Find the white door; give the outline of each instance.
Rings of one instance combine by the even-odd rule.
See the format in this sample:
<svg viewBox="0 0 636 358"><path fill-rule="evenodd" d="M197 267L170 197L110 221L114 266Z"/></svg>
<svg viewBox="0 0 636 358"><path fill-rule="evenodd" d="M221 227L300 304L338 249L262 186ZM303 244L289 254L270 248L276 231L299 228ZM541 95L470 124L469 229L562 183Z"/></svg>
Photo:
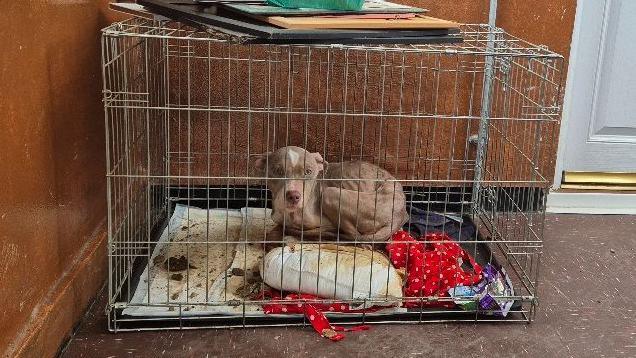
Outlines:
<svg viewBox="0 0 636 358"><path fill-rule="evenodd" d="M563 172L636 172L636 40L636 0L579 0L578 2L564 107L555 180L555 190L560 187ZM636 202L630 196L608 205L615 206L633 205L636 210ZM597 200L602 200L596 192L594 202L585 205L602 206ZM549 202L554 207L559 195L551 195ZM623 212L619 206L605 212ZM619 194L614 194L608 199L617 199Z"/></svg>

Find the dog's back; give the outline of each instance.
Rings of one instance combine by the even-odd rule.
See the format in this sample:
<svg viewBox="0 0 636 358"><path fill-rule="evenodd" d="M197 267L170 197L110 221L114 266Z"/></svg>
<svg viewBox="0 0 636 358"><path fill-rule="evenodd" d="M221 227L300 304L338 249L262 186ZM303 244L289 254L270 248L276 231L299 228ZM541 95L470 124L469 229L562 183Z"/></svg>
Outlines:
<svg viewBox="0 0 636 358"><path fill-rule="evenodd" d="M351 238L364 241L385 241L409 219L406 210L406 200L402 186L389 172L373 164L361 161L350 161L352 162L329 163L323 176L326 180L322 182L322 192L323 214L332 222L333 226L340 228L340 232Z"/></svg>
<svg viewBox="0 0 636 358"><path fill-rule="evenodd" d="M331 180L323 182L323 186L336 187L342 186L343 189L354 190L365 192L369 192L376 191L381 188L384 181L396 179L388 172L377 166L367 162L361 161L349 161L340 163L329 163L324 174L324 179L343 179L342 181L338 180Z"/></svg>

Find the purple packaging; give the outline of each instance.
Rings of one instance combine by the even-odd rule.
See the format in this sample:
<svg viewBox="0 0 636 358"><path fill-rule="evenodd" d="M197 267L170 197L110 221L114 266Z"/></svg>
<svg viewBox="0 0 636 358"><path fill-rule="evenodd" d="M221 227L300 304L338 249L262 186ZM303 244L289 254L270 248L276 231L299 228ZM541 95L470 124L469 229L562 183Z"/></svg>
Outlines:
<svg viewBox="0 0 636 358"><path fill-rule="evenodd" d="M498 268L488 263L483 270L484 279L476 285L468 287L464 286L455 287L448 290L449 295L454 298L457 305L466 310L473 310L478 309L482 314L506 317L515 301L501 296L514 296L513 286L509 277L503 268Z"/></svg>

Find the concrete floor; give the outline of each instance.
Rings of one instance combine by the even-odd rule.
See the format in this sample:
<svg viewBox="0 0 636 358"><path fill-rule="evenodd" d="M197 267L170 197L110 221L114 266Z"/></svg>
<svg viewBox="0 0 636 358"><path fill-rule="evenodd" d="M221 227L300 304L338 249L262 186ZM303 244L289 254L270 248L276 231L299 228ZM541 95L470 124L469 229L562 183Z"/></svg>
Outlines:
<svg viewBox="0 0 636 358"><path fill-rule="evenodd" d="M173 331L111 334L106 331L106 320L104 315L105 295L102 293L63 352L62 357L152 357L163 356L222 357L231 356L264 357L276 356L347 357L387 356L394 357L517 357L636 357L636 216L600 216L548 215L547 222L544 253L542 260L541 304L535 322L531 324L444 324L373 326L370 331L349 333L344 341L334 343L319 337L309 328L278 328L219 330Z"/></svg>

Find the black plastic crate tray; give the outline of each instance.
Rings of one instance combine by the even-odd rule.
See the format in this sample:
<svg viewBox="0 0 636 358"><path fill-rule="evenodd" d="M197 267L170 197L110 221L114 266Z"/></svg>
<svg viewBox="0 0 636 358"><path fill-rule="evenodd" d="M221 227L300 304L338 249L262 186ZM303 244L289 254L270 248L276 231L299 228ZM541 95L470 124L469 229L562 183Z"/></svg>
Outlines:
<svg viewBox="0 0 636 358"><path fill-rule="evenodd" d="M170 187L170 213L152 233L154 243L158 240L174 210L175 203L207 209L239 209L245 207L271 207L269 199L270 192L259 186L243 187L224 186L220 187ZM205 315L174 317L140 316L126 316L121 313L122 309L115 309L109 313L115 315L118 329L161 329L242 326L293 325L303 325L308 324L303 317L297 315L281 316L240 317L224 315ZM390 313L378 315L362 314L351 314L345 317L341 315L329 318L332 323L356 323L362 320L367 323L397 321L410 322L448 320L463 320L490 319L487 316L458 309L427 309L412 308L404 313ZM433 212L452 212L456 213L467 212L467 208L462 209L462 205L442 201L451 197L470 196L470 188L430 188L416 188L404 187L405 192L414 194L407 196L407 205L418 205L408 201L412 198L416 198L420 201L428 201L425 207ZM490 263L496 266L500 265L487 244L483 243L484 239L481 233L477 229L477 239L474 243L466 242L461 243L462 248L472 256L479 265ZM134 266L130 282L132 292L136 290L141 275L147 263L147 257L139 257ZM516 300L513 305L508 316L519 319L517 312L522 309L522 301ZM464 221L473 222L469 215L462 215Z"/></svg>

